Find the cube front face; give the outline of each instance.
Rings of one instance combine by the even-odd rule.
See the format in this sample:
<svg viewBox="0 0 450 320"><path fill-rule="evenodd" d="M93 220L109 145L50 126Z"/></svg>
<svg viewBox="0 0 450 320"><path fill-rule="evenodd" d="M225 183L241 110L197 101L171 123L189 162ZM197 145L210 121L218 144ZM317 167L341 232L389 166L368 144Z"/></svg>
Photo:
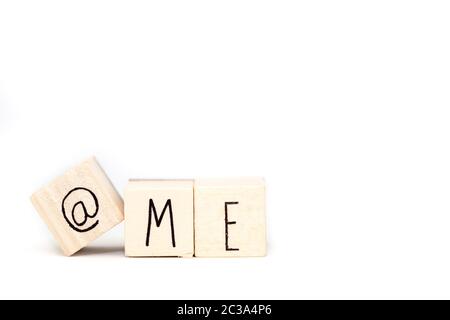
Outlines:
<svg viewBox="0 0 450 320"><path fill-rule="evenodd" d="M265 184L263 179L256 178L252 179L224 179L220 180L210 179L200 179L195 181L195 257L253 257L266 255L266 229L265 206Z"/></svg>
<svg viewBox="0 0 450 320"><path fill-rule="evenodd" d="M125 191L125 254L130 257L192 257L194 253L194 242L193 181L183 180L131 180Z"/></svg>
<svg viewBox="0 0 450 320"><path fill-rule="evenodd" d="M33 194L31 199L33 204L57 241L65 255L71 255L83 248L90 242L123 221L123 201L94 157L86 161L68 171L64 174Z"/></svg>

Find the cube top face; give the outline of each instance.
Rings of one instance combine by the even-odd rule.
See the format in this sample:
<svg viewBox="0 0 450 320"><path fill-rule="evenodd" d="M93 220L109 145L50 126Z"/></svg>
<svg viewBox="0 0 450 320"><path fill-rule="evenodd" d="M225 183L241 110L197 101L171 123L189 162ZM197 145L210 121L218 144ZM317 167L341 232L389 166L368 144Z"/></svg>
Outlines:
<svg viewBox="0 0 450 320"><path fill-rule="evenodd" d="M194 252L194 241L193 180L130 180L125 192L125 254L130 257L192 257Z"/></svg>
<svg viewBox="0 0 450 320"><path fill-rule="evenodd" d="M263 178L246 178L244 179L200 179L195 181L195 257L250 257L266 255L266 228L265 205L265 183Z"/></svg>
<svg viewBox="0 0 450 320"><path fill-rule="evenodd" d="M241 178L207 178L197 179L195 182L195 186L198 188L233 188L256 187L256 188L265 186L265 182L264 178L258 177L243 177Z"/></svg>
<svg viewBox="0 0 450 320"><path fill-rule="evenodd" d="M95 158L91 158L74 167L33 194L31 200L36 209L59 244L65 255L71 255L78 251L123 220L123 201L98 163Z"/></svg>

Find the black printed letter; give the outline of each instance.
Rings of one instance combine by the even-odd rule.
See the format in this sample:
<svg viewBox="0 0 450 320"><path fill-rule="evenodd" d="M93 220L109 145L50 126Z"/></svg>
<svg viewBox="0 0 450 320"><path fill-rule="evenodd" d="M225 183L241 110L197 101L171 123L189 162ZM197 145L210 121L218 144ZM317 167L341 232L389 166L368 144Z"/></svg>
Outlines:
<svg viewBox="0 0 450 320"><path fill-rule="evenodd" d="M150 243L151 228L152 222L152 213L154 213L157 228L158 227L160 227L163 218L166 210L169 209L170 219L171 228L172 244L173 247L176 247L175 238L172 207L171 203L171 199L167 200L167 201L159 218L158 217L155 206L153 200L154 199L150 199L149 206L149 214L148 227L146 241L146 246L148 247Z"/></svg>
<svg viewBox="0 0 450 320"><path fill-rule="evenodd" d="M90 231L98 225L99 221L98 219L94 219L97 215L99 211L99 203L95 194L90 189L79 187L71 190L64 198L62 202L62 211L64 218L70 227L74 230L81 233ZM81 220L79 213L82 213Z"/></svg>

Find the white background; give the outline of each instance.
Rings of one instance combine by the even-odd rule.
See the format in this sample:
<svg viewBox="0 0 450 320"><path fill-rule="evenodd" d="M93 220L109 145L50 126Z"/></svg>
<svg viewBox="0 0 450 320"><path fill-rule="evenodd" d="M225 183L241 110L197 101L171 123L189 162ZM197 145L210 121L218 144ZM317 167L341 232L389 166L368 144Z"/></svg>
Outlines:
<svg viewBox="0 0 450 320"><path fill-rule="evenodd" d="M150 298L154 299L241 298L450 298L450 4L446 1L129 1L10 1L0 1L0 298ZM261 259L131 259L123 257L123 226L117 227L75 257L64 258L28 198L40 186L90 155L96 155L118 189L122 192L129 178L177 178L231 176L265 176L268 187L269 256Z"/></svg>

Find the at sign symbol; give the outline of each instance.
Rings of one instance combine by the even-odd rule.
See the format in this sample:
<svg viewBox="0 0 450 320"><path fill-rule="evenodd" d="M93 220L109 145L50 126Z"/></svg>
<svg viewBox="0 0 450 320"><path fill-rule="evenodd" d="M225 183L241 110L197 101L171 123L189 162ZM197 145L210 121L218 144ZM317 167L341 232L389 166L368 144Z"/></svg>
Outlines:
<svg viewBox="0 0 450 320"><path fill-rule="evenodd" d="M64 198L62 202L62 212L66 221L72 229L78 232L87 232L93 229L98 225L99 221L96 217L99 210L99 203L95 194L89 189L81 187L78 187L71 190Z"/></svg>

